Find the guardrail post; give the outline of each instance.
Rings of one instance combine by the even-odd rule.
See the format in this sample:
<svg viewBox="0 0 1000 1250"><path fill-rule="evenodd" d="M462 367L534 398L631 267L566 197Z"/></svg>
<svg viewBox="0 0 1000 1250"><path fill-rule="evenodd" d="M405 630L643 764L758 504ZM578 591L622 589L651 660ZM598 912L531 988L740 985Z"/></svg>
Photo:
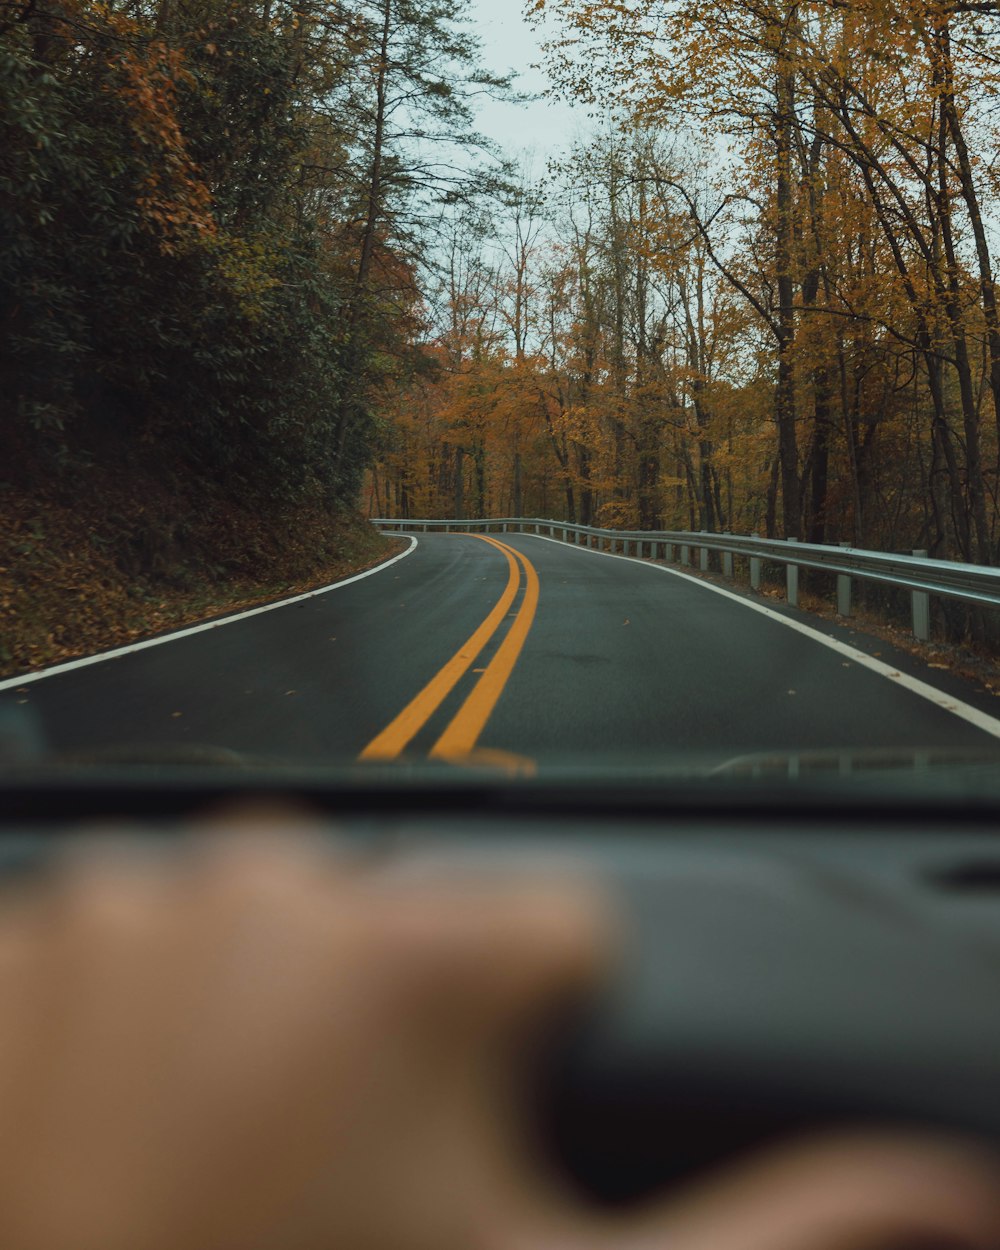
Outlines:
<svg viewBox="0 0 1000 1250"><path fill-rule="evenodd" d="M837 577L837 612L839 616L850 617L852 613L852 578L848 575L842 574ZM843 542L838 545L843 549L849 549L852 544Z"/></svg>
<svg viewBox="0 0 1000 1250"><path fill-rule="evenodd" d="M922 642L930 642L930 598L928 593L919 591L912 591L912 628L914 636ZM923 549L913 549L913 556L926 558L928 553Z"/></svg>
<svg viewBox="0 0 1000 1250"><path fill-rule="evenodd" d="M708 547L702 547L700 550L700 555L699 564L701 572L708 572L709 570L710 553Z"/></svg>
<svg viewBox="0 0 1000 1250"><path fill-rule="evenodd" d="M762 561L759 557L751 556L749 561L750 571L750 582L751 588L755 591L759 591L761 584ZM751 534L751 539L759 539L760 535L757 531Z"/></svg>
<svg viewBox="0 0 1000 1250"><path fill-rule="evenodd" d="M726 579L730 581L734 579L734 566L733 553L730 551L723 551L723 574ZM726 532L724 536L727 537L731 536L731 532Z"/></svg>
<svg viewBox="0 0 1000 1250"><path fill-rule="evenodd" d="M786 566L786 584L787 601L790 607L798 607L799 575L799 567L789 562ZM789 544L798 542L797 537L790 537L786 540Z"/></svg>
<svg viewBox="0 0 1000 1250"><path fill-rule="evenodd" d="M682 544L680 550L680 561L682 566L689 567L691 564L690 547L686 544Z"/></svg>

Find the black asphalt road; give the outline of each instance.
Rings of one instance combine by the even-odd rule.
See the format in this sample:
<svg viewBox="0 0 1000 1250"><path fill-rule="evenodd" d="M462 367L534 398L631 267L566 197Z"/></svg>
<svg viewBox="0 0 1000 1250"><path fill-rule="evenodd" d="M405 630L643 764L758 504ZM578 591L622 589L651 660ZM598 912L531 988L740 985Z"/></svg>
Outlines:
<svg viewBox="0 0 1000 1250"><path fill-rule="evenodd" d="M540 578L540 605L525 646L478 746L538 759L592 756L657 760L689 753L800 751L829 748L990 747L997 739L913 693L787 627L689 580L634 561L615 559L526 536L502 538L529 558ZM508 582L508 564L502 552L475 537L420 534L414 553L375 575L316 598L141 651L0 692L0 703L26 709L38 719L49 748L62 754L219 745L255 758L324 764L351 761L435 675L486 618ZM791 611L788 615L884 659L990 714L1000 715L1000 701L878 641ZM470 670L413 742L408 755L424 756L478 678ZM505 625L474 666L486 666L504 634Z"/></svg>

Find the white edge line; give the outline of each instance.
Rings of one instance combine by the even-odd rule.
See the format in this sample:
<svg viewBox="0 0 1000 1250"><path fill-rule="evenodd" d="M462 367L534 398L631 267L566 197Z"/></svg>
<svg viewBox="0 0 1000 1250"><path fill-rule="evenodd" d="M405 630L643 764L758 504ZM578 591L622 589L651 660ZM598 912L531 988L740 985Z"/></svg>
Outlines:
<svg viewBox="0 0 1000 1250"><path fill-rule="evenodd" d="M942 691L919 679L906 674L852 646L736 593L668 566L632 557L581 547L542 535L523 535L554 543L563 548L587 554L631 562L681 579L731 600L803 635L885 678L994 737L1000 739L1000 720Z"/></svg>
<svg viewBox="0 0 1000 1250"><path fill-rule="evenodd" d="M263 614L326 594L382 572L411 554L418 547L418 539L409 535L410 548L370 569L327 586L283 600L267 604L232 615L205 622L174 632L87 657L83 657L41 670L0 681L0 691L29 685L47 678L137 652Z"/></svg>

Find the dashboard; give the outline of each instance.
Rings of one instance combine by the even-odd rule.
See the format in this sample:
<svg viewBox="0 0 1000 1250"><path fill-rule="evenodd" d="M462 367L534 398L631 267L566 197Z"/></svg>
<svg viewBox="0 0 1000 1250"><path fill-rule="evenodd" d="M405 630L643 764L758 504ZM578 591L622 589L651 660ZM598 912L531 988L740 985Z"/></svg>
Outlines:
<svg viewBox="0 0 1000 1250"><path fill-rule="evenodd" d="M457 786L432 779L389 787L280 779L154 774L22 780L3 789L0 874L41 871L56 847L109 824L138 837L168 837L222 803L266 796L315 811L331 838L406 872L584 875L608 890L621 926L622 945L614 976L571 1020L561 1019L537 1046L530 1078L537 1132L551 1156L579 1189L605 1204L624 1204L757 1147L821 1128L864 1125L945 1128L1000 1143L1000 810L987 802L872 801L808 787L767 792L648 786L624 790L585 782L510 786L472 777Z"/></svg>

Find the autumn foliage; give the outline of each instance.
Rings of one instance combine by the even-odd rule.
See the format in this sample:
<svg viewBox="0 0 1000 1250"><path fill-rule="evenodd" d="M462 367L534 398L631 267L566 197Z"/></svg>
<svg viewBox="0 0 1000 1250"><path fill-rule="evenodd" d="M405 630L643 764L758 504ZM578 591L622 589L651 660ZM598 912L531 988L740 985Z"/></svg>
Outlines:
<svg viewBox="0 0 1000 1250"><path fill-rule="evenodd" d="M396 404L392 432L373 485L376 508L414 513L524 512L610 525L760 532L994 564L1000 552L1000 326L995 285L999 15L994 6L951 0L537 0L528 10L546 36L555 89L584 102L602 120L591 140L579 143L538 188L529 248L520 254L509 241L524 236L525 197L500 207L478 248L490 273L466 263L463 280L442 299L438 335L426 349L437 370Z"/></svg>

